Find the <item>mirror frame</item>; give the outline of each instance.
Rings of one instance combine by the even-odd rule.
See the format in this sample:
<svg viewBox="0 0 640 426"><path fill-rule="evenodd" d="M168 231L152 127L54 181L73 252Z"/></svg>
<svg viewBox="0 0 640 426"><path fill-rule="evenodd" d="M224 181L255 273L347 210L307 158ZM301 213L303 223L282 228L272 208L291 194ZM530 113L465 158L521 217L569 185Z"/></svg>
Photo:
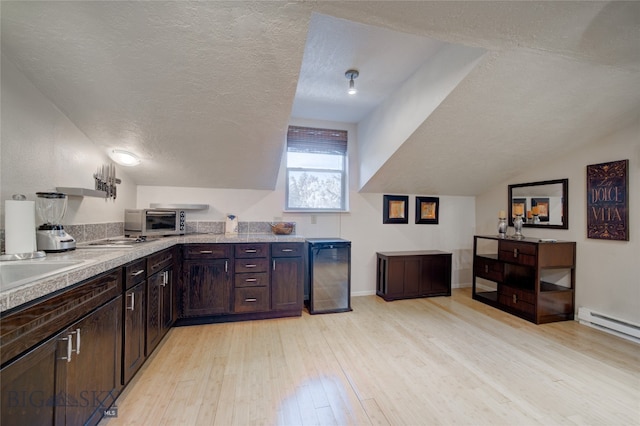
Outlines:
<svg viewBox="0 0 640 426"><path fill-rule="evenodd" d="M563 205L562 207L563 221L562 225L553 225L523 224L524 227L551 229L569 229L569 224L568 207L569 203L568 196L569 195L568 188L568 179L558 179L552 180L524 183L508 185L508 220L509 226L513 226L512 209L513 189L516 188L557 184L562 184Z"/></svg>

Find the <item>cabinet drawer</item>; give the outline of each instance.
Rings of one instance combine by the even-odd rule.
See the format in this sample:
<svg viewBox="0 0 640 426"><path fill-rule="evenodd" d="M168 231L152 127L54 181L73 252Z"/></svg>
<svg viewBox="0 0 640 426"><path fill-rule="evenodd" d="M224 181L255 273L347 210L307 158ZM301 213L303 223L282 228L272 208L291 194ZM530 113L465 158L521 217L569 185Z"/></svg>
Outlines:
<svg viewBox="0 0 640 426"><path fill-rule="evenodd" d="M269 274L266 272L259 273L243 273L235 275L235 280L234 284L236 288L243 287L263 287L268 285L269 281Z"/></svg>
<svg viewBox="0 0 640 426"><path fill-rule="evenodd" d="M256 312L267 311L269 308L269 291L268 287L247 287L243 288L239 288L235 289L234 313Z"/></svg>
<svg viewBox="0 0 640 426"><path fill-rule="evenodd" d="M523 289L501 285L499 291L499 301L503 304L531 314L535 313L535 293L532 291L528 291Z"/></svg>
<svg viewBox="0 0 640 426"><path fill-rule="evenodd" d="M479 257L475 257L474 271L476 276L490 280L499 282L503 280L503 265L502 263L492 259Z"/></svg>
<svg viewBox="0 0 640 426"><path fill-rule="evenodd" d="M189 244L183 246L184 259L213 259L228 258L232 257L233 251L233 245L229 244Z"/></svg>
<svg viewBox="0 0 640 426"><path fill-rule="evenodd" d="M174 253L173 249L168 249L152 255L147 258L147 267L148 275L150 276L159 271L172 264L174 260Z"/></svg>
<svg viewBox="0 0 640 426"><path fill-rule="evenodd" d="M508 295L504 294L499 294L499 300L498 300L501 304L520 311L527 314L531 315L535 315L535 305L514 297L515 294Z"/></svg>
<svg viewBox="0 0 640 426"><path fill-rule="evenodd" d="M304 247L304 243L288 242L281 243L272 243L272 257L296 257L303 256Z"/></svg>
<svg viewBox="0 0 640 426"><path fill-rule="evenodd" d="M258 258L265 257L265 258L269 256L269 243L261 243L257 244L235 244L235 258Z"/></svg>
<svg viewBox="0 0 640 426"><path fill-rule="evenodd" d="M128 289L145 280L146 278L146 259L142 258L123 267L124 271L125 288Z"/></svg>
<svg viewBox="0 0 640 426"><path fill-rule="evenodd" d="M535 266L536 258L536 245L509 241L501 241L499 251L499 260L531 266Z"/></svg>
<svg viewBox="0 0 640 426"><path fill-rule="evenodd" d="M269 259L261 258L255 259L235 259L235 273L260 272L264 272L268 271L269 263Z"/></svg>

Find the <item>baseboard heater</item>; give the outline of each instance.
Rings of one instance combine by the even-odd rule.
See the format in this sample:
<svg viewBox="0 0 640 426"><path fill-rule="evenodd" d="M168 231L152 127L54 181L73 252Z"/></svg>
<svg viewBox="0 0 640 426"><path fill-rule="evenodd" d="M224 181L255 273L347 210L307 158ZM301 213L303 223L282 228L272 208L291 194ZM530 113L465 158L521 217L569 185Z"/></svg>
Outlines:
<svg viewBox="0 0 640 426"><path fill-rule="evenodd" d="M607 315L596 312L588 308L580 307L578 310L578 318L581 324L588 325L619 336L635 342L640 343L640 326L626 321L611 317Z"/></svg>

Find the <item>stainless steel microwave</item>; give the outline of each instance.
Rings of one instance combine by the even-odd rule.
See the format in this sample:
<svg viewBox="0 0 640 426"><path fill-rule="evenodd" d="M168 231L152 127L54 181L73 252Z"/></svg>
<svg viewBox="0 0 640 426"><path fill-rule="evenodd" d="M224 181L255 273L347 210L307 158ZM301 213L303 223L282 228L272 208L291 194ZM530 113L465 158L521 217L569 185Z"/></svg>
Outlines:
<svg viewBox="0 0 640 426"><path fill-rule="evenodd" d="M124 234L127 236L155 236L178 235L185 234L186 227L185 222L185 212L181 210L167 209L125 209L124 228Z"/></svg>

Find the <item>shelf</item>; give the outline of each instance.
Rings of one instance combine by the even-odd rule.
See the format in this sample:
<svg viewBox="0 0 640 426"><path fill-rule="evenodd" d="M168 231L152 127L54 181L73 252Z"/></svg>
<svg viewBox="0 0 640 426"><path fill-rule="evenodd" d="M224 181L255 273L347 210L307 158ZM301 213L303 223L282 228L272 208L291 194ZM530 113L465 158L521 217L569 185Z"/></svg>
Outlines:
<svg viewBox="0 0 640 426"><path fill-rule="evenodd" d="M180 204L158 203L150 203L150 208L166 209L187 210L207 210L210 206L207 204Z"/></svg>
<svg viewBox="0 0 640 426"><path fill-rule="evenodd" d="M93 189L70 187L57 187L56 190L67 195L68 196L72 196L85 197L85 196L101 198L106 198L108 194L104 191L94 190Z"/></svg>

